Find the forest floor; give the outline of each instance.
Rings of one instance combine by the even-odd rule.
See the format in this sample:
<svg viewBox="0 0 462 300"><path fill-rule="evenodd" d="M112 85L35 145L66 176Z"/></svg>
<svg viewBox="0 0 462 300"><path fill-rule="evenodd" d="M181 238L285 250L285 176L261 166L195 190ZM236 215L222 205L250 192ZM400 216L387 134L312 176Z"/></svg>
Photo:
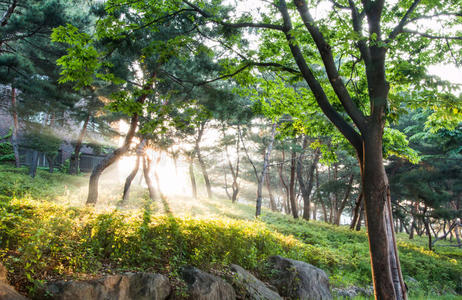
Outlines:
<svg viewBox="0 0 462 300"><path fill-rule="evenodd" d="M170 196L155 202L148 201L144 188L135 187L131 195L131 201L123 208L117 206L122 190L102 184L99 205L91 208L83 206L88 176L71 176L60 173L50 174L40 169L35 179L28 177L26 169L15 169L8 165L0 165L0 259L10 272L10 282L23 293L34 296L47 281L60 278L86 278L126 271L152 271L167 274L180 290L183 283L178 279L179 267L189 264L211 272L220 273L231 263L238 264L256 274L262 275L266 258L274 254L308 262L326 271L333 287L339 288L353 286L366 287L371 285L367 235L364 230L359 232L351 231L345 226L334 226L318 221L295 220L289 216L264 209L261 218L255 219L253 205L237 203L221 198L195 200L185 196ZM410 291L410 299L462 299L456 292L462 293L462 249L441 246L450 243L446 241L438 242L435 252L427 250L427 238L417 237L410 241L405 234L398 234L398 244L403 273Z"/></svg>

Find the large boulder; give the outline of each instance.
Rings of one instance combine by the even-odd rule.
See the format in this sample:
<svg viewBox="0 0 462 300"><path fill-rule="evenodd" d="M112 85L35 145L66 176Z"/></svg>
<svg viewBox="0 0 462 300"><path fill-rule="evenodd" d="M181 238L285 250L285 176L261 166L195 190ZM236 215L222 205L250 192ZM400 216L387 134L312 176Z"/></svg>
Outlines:
<svg viewBox="0 0 462 300"><path fill-rule="evenodd" d="M233 264L229 266L232 272L232 276L230 279L233 283L235 290L239 296L243 299L258 300L282 300L282 297L276 292L267 287L267 285L258 279L250 273L241 267Z"/></svg>
<svg viewBox="0 0 462 300"><path fill-rule="evenodd" d="M187 266L182 268L181 275L183 279L188 285L188 291L190 299L197 300L232 300L236 299L236 295L233 287L222 279L191 266Z"/></svg>
<svg viewBox="0 0 462 300"><path fill-rule="evenodd" d="M99 279L82 281L60 281L49 284L47 290L52 299L61 300L164 300L170 295L171 287L168 278L160 274L148 273L127 273L120 275L111 275Z"/></svg>
<svg viewBox="0 0 462 300"><path fill-rule="evenodd" d="M308 300L321 300L332 299L329 287L329 281L326 273L322 270L304 262L281 257L282 256L273 256L268 259L268 275L270 278L270 283L277 288L278 291L281 296L291 299Z"/></svg>

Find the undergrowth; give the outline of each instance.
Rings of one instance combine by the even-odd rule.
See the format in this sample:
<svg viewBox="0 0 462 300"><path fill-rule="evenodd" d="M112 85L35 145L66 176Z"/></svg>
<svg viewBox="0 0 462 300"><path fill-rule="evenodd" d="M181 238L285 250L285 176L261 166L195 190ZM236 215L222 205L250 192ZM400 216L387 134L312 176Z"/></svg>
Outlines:
<svg viewBox="0 0 462 300"><path fill-rule="evenodd" d="M334 287L347 287L353 285L365 287L371 285L368 244L365 232L353 232L344 227L333 226L317 221L295 220L288 216L267 211L258 219L253 218L253 207L243 204L233 204L217 199L185 202L181 199L152 203L145 200L142 207L135 209L115 209L104 212L96 208L70 206L64 202L58 203L70 190L79 188L85 178L39 172L37 178L31 180L25 174L26 170L3 167L0 172L0 257L10 272L10 282L22 291L32 296L49 280L63 278L87 278L104 274L126 271L151 271L166 274L173 279L177 278L179 268L187 264L206 270L221 270L233 262L257 274L264 271L264 262L270 255L279 255L308 262L326 271ZM448 247L434 253L425 249L425 239L420 238L410 241L403 235L397 235L403 273L410 290L410 295L417 299L430 299L446 293L445 299L455 299L448 294L461 293L462 268L460 264L461 250Z"/></svg>

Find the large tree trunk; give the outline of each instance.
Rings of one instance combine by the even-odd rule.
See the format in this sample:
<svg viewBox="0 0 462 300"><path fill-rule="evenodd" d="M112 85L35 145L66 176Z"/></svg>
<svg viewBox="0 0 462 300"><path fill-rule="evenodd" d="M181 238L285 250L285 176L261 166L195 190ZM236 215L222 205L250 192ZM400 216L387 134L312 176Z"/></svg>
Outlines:
<svg viewBox="0 0 462 300"><path fill-rule="evenodd" d="M210 180L208 175L207 168L202 156L199 144L203 135L203 134L205 127L206 122L203 122L199 125L198 136L195 143L195 150L204 179L206 185L207 193L209 199L212 199L213 195L212 193Z"/></svg>
<svg viewBox="0 0 462 300"><path fill-rule="evenodd" d="M69 174L78 174L79 172L79 161L80 151L82 144L88 125L90 118L90 114L88 113L78 137L74 150L74 153L71 159L70 163Z"/></svg>
<svg viewBox="0 0 462 300"><path fill-rule="evenodd" d="M364 158L362 172L363 188L367 221L368 234L370 247L374 289L377 299L405 299L405 288L401 273L393 226L391 211L391 204L388 180L383 163L382 150L382 137L383 127L377 128L374 123L368 129L364 137Z"/></svg>
<svg viewBox="0 0 462 300"><path fill-rule="evenodd" d="M95 166L90 177L89 184L89 190L86 205L92 205L96 204L98 197L98 185L99 179L104 170L115 162L128 151L137 128L139 116L137 113L134 113L131 118L130 126L123 145L108 155ZM143 104L147 98L149 90L152 90L153 82L156 76L154 72L148 82L143 88L143 93L137 98L136 103Z"/></svg>
<svg viewBox="0 0 462 300"><path fill-rule="evenodd" d="M19 144L18 146L18 119L16 105L16 89L12 86L11 105L13 120L13 128L11 138L11 143L12 143L15 160L15 167L18 168L20 167Z"/></svg>
<svg viewBox="0 0 462 300"><path fill-rule="evenodd" d="M291 206L292 214L295 219L299 218L298 217L298 209L296 201L295 188L296 158L296 152L293 150L291 154L291 165L290 172L289 191L289 195Z"/></svg>
<svg viewBox="0 0 462 300"><path fill-rule="evenodd" d="M261 215L262 197L262 191L266 173L269 165L269 161L276 133L277 124L276 122L272 124L272 126L270 140L266 149L262 170L258 179L257 195L256 204L256 215L257 217Z"/></svg>

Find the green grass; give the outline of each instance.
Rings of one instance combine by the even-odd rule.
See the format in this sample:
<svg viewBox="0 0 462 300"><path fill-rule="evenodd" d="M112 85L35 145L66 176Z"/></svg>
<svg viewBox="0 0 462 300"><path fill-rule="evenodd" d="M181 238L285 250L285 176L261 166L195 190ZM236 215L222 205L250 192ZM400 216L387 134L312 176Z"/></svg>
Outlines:
<svg viewBox="0 0 462 300"><path fill-rule="evenodd" d="M190 264L209 270L220 271L232 262L258 274L263 272L265 258L277 254L310 263L323 269L328 273L332 285L336 287L359 286L369 286L371 282L367 236L364 231L353 232L344 227L333 226L317 221L295 220L288 216L264 210L259 220L254 218L254 207L221 199L201 199L196 201L186 197L179 197L153 203L146 201L143 190L134 191L129 208L117 209L116 205L122 188L103 193L103 201L95 208L83 207L87 178L83 176L71 176L58 173L50 174L40 169L35 179L28 178L25 170L0 165L0 256L11 273L11 282L21 290L33 296L44 282L53 278L86 278L101 274L125 271L147 270L168 274L173 282L177 281L179 266ZM426 239L418 237L411 241L404 235L397 235L404 277L416 279L408 281L411 299L458 299L454 292L461 292L462 269L461 250L447 247L438 248L436 253L425 250Z"/></svg>

